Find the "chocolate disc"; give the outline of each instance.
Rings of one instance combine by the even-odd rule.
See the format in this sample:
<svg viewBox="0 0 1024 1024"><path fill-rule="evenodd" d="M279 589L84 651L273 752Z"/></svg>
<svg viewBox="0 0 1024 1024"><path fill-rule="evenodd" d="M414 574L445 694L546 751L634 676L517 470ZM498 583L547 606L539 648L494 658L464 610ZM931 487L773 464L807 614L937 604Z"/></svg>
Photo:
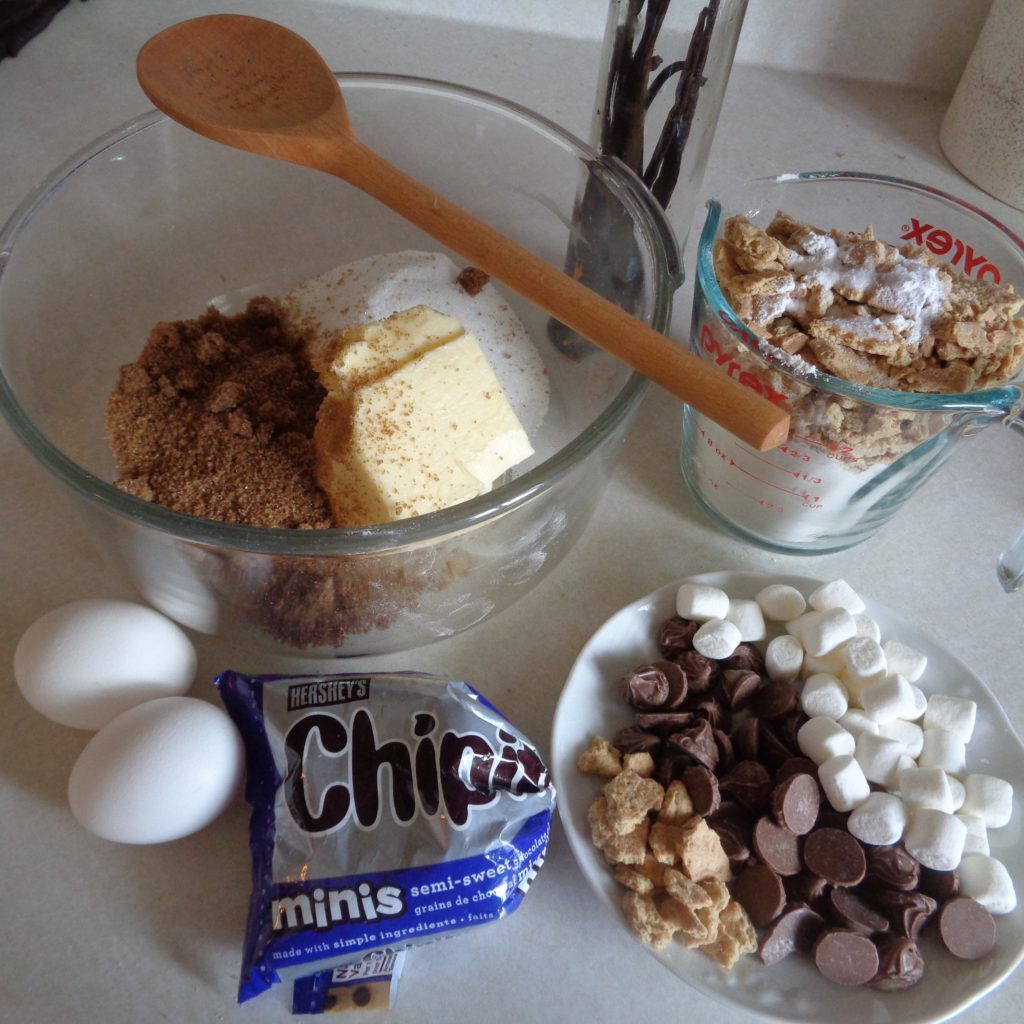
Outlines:
<svg viewBox="0 0 1024 1024"><path fill-rule="evenodd" d="M753 696L761 686L761 677L755 672L742 669L728 669L723 672L722 687L725 698L730 708L734 711L740 710L748 705Z"/></svg>
<svg viewBox="0 0 1024 1024"><path fill-rule="evenodd" d="M847 929L870 935L889 931L889 922L887 918L869 905L855 893L844 887L835 887L828 894L829 908L839 924Z"/></svg>
<svg viewBox="0 0 1024 1024"><path fill-rule="evenodd" d="M869 846L866 851L868 866L866 880L872 883L879 883L887 887L905 890L911 890L917 887L921 871L920 864L901 844L884 846Z"/></svg>
<svg viewBox="0 0 1024 1024"><path fill-rule="evenodd" d="M769 719L781 719L795 710L798 704L799 699L797 691L790 683L775 681L762 686L753 696L750 705L752 713L757 716Z"/></svg>
<svg viewBox="0 0 1024 1024"><path fill-rule="evenodd" d="M769 816L763 816L755 825L753 835L753 845L758 857L778 874L786 876L798 874L803 868L800 851L801 839L787 828L779 825Z"/></svg>
<svg viewBox="0 0 1024 1024"><path fill-rule="evenodd" d="M820 792L817 779L809 774L793 774L775 787L772 796L772 810L778 822L797 835L804 835L811 831L816 823L820 807Z"/></svg>
<svg viewBox="0 0 1024 1024"><path fill-rule="evenodd" d="M844 985L861 985L872 981L878 973L879 957L875 944L867 936L851 931L836 929L823 932L814 945L814 959L819 972L830 981Z"/></svg>
<svg viewBox="0 0 1024 1024"><path fill-rule="evenodd" d="M866 858L860 843L848 832L833 828L820 828L809 834L804 841L804 862L809 870L835 885L850 886L860 884L866 872Z"/></svg>
<svg viewBox="0 0 1024 1024"><path fill-rule="evenodd" d="M647 711L661 708L665 703L669 693L669 682L667 676L659 667L652 665L643 665L635 669L622 679L621 684L626 702L634 708ZM676 670L685 678L685 674L675 665Z"/></svg>
<svg viewBox="0 0 1024 1024"><path fill-rule="evenodd" d="M808 774L817 779L817 767L814 762L807 758L801 756L788 758L776 769L774 779L776 786L791 776L797 774Z"/></svg>
<svg viewBox="0 0 1024 1024"><path fill-rule="evenodd" d="M763 963L771 965L780 961L793 952L810 953L816 940L824 928L824 922L821 916L804 904L789 904L784 909L782 914L770 924L762 937L759 947L759 955Z"/></svg>
<svg viewBox="0 0 1024 1024"><path fill-rule="evenodd" d="M786 896L782 881L778 874L765 864L755 863L744 869L732 886L732 895L741 904L756 927L764 927L774 920L781 912L786 902Z"/></svg>
<svg viewBox="0 0 1024 1024"><path fill-rule="evenodd" d="M682 780L691 798L695 814L706 817L716 812L720 804L720 793L717 777L704 766L689 766L682 772Z"/></svg>
<svg viewBox="0 0 1024 1024"><path fill-rule="evenodd" d="M666 658L675 659L685 651L692 649L692 638L698 629L700 624L694 621L677 616L673 616L662 624L657 635L657 643L660 653Z"/></svg>
<svg viewBox="0 0 1024 1024"><path fill-rule="evenodd" d="M784 882L788 897L790 901L806 904L816 912L820 914L826 913L828 909L827 896L832 887L826 880L805 871L797 875L786 877Z"/></svg>
<svg viewBox="0 0 1024 1024"><path fill-rule="evenodd" d="M920 892L889 890L881 890L871 895L872 902L887 915L895 931L915 942L924 925L934 913L937 907L935 900Z"/></svg>
<svg viewBox="0 0 1024 1024"><path fill-rule="evenodd" d="M735 763L728 773L720 779L720 787L722 791L751 812L757 814L762 814L768 807L771 791L771 778L766 768L760 763L750 760L743 760Z"/></svg>
<svg viewBox="0 0 1024 1024"><path fill-rule="evenodd" d="M877 974L870 984L881 991L898 991L906 989L916 984L924 974L925 964L924 959L915 943L908 939L900 937L891 937L878 942L879 967Z"/></svg>
<svg viewBox="0 0 1024 1024"><path fill-rule="evenodd" d="M959 894L959 873L956 869L945 871L921 867L920 872L918 890L941 903L954 898Z"/></svg>
<svg viewBox="0 0 1024 1024"><path fill-rule="evenodd" d="M990 912L979 903L969 897L957 897L945 903L938 916L939 933L943 943L951 953L961 959L972 960L987 956L996 944L996 924Z"/></svg>

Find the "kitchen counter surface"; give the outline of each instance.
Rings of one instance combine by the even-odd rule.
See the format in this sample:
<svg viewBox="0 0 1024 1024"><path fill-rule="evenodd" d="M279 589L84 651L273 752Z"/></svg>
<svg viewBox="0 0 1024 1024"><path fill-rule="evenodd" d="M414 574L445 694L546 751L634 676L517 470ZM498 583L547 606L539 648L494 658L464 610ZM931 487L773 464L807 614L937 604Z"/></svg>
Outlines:
<svg viewBox="0 0 1024 1024"><path fill-rule="evenodd" d="M0 1019L11 1024L263 1021L287 1019L283 1004L272 995L238 1008L234 996L249 886L247 810L240 802L206 831L169 845L137 848L110 845L79 829L64 799L68 772L89 736L48 723L21 700L10 668L16 640L35 618L63 601L96 596L133 596L112 579L81 525L69 517L53 483L4 426L0 431L3 587L0 593L0 821ZM743 546L715 529L693 503L676 468L680 409L671 398L651 390L590 528L556 572L511 608L468 633L407 656L345 663L345 668L413 667L471 680L548 754L555 702L578 649L612 611L672 579L708 570L732 569L846 578L859 591L895 608L950 646L994 689L1018 733L1024 726L1024 688L1018 676L1024 595L1006 596L995 581L995 557L1024 523L1024 481L1019 440L997 426L970 440L877 537L846 553L814 558L782 557ZM557 825L546 862L521 910L499 925L411 951L390 1020L402 1022L514 1017L535 1021L722 1020L723 1008L690 989L642 952L591 894ZM949 92L757 64L743 45L725 100L703 190L751 175L798 169L861 169L921 180L969 199L1022 234L1024 216L971 187L943 158L936 137ZM127 0L95 0L70 6L15 59L0 61L0 217L7 217L32 187L80 146L149 106L133 79L134 54L145 39L171 21L218 8L211 4L137 5ZM305 3L247 3L236 8L278 18L314 39L338 70L378 69L447 78L507 96L587 135L601 27L573 36L490 25L448 23L413 12L386 15L371 4ZM198 637L201 681L225 667L274 672L288 664ZM1005 1024L1018 1021L1024 974L1020 972L958 1020ZM673 333L684 338L689 320L689 287L678 295ZM672 213L681 238L690 218Z"/></svg>

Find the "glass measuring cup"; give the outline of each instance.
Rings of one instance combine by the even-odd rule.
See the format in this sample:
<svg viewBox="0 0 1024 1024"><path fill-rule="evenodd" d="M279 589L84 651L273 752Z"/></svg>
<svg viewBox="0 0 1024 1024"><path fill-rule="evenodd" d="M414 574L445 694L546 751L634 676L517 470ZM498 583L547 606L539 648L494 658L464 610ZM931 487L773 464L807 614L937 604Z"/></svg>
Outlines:
<svg viewBox="0 0 1024 1024"><path fill-rule="evenodd" d="M1018 382L966 393L913 393L850 383L793 358L750 331L726 301L716 277L712 250L729 216L741 213L763 228L779 210L826 231L832 228L861 231L872 224L876 238L898 245L915 243L977 280L1014 285L1019 293L1024 285L1024 243L1003 225L965 202L931 188L898 179L855 172L804 172L751 182L710 201L698 251L690 341L692 350L791 412L794 422L789 441L772 452L756 452L687 407L684 411L681 472L699 504L719 524L750 543L781 553L820 554L846 549L870 537L955 450L960 441L997 419L1020 430L1024 393ZM1000 579L1009 591L1024 582L1024 532L1000 562Z"/></svg>

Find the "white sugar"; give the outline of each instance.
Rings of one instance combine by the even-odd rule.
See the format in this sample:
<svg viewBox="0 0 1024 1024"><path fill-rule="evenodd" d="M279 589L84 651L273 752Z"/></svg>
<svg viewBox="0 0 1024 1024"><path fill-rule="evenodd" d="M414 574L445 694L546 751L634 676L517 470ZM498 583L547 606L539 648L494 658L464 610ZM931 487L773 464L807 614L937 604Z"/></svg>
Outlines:
<svg viewBox="0 0 1024 1024"><path fill-rule="evenodd" d="M528 434L538 430L549 405L550 386L543 362L521 321L495 287L489 283L474 297L455 282L460 269L443 253L407 251L373 256L339 267L299 284L280 300L291 323L306 336L311 355L337 333L357 324L383 319L395 312L422 304L460 320L465 329L476 336L508 399Z"/></svg>

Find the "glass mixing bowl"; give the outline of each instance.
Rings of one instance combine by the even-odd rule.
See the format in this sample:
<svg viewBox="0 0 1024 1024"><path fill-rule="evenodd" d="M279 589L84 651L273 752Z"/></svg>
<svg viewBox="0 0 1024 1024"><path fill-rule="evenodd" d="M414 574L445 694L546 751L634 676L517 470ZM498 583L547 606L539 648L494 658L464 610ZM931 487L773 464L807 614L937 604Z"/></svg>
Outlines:
<svg viewBox="0 0 1024 1024"><path fill-rule="evenodd" d="M571 345L542 312L508 293L544 361L551 388L550 407L532 442L537 454L491 493L438 512L361 529L281 530L219 523L170 511L114 488L115 466L105 438L104 407L121 365L137 358L151 327L159 321L193 318L211 304L231 313L259 294L275 295L332 267L373 254L410 249L437 251L440 246L373 200L327 175L216 145L153 112L111 132L68 161L26 198L0 234L0 407L16 435L57 479L112 561L149 603L195 631L265 643L272 650L323 657L378 654L407 649L464 630L508 605L554 568L580 535L602 493L646 383L603 352ZM607 160L536 113L489 95L443 83L371 74L338 75L357 135L386 158L559 267L565 261L578 196L598 196L617 243L604 257L622 270L611 277L607 295L664 332L681 275L671 229L638 180L617 161Z"/></svg>

